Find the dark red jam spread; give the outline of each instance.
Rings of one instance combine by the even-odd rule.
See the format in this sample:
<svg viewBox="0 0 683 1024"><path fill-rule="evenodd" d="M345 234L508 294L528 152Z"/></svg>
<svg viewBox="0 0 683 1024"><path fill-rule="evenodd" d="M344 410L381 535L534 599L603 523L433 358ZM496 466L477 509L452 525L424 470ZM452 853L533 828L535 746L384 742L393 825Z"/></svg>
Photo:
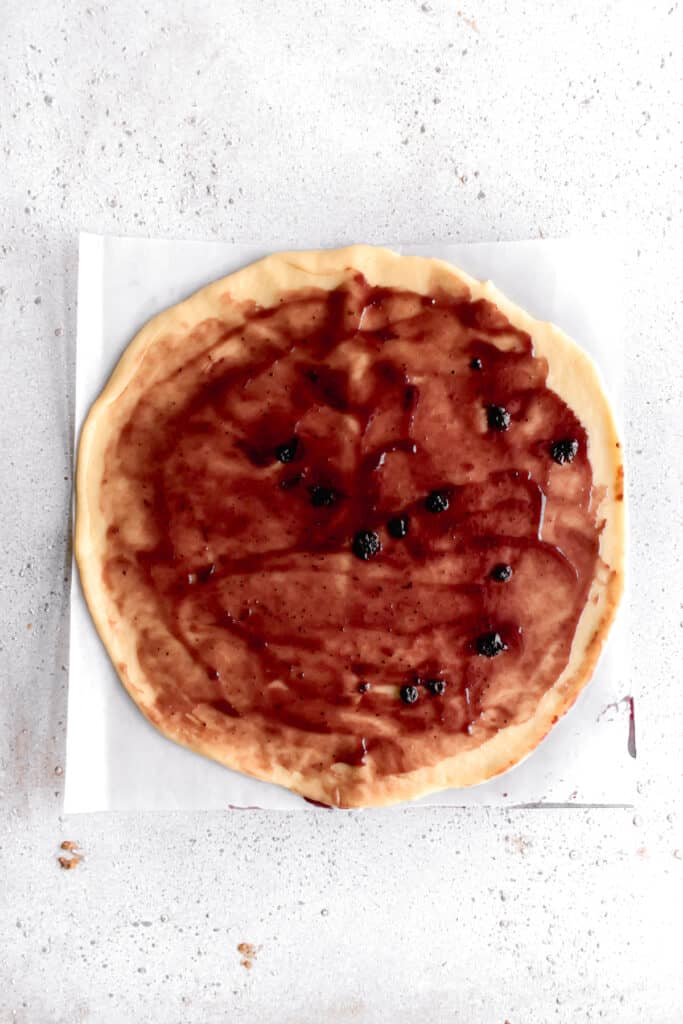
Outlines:
<svg viewBox="0 0 683 1024"><path fill-rule="evenodd" d="M246 308L244 326L231 331L219 320L206 320L188 335L188 359L143 390L132 415L106 453L102 509L109 523L105 580L126 619L138 624L138 657L150 678L165 680L158 697L160 712L206 704L232 722L256 720L265 738L290 726L310 746L324 735L325 760L361 766L370 755L379 773L404 771L428 760L446 734L463 747L475 746L504 725L528 718L568 661L572 640L596 567L600 534L591 503L592 477L584 428L560 397L547 387L547 363L534 355L530 336L514 328L496 307L467 293L425 295L373 287L359 275L332 292L314 289L285 295L274 309Z"/></svg>

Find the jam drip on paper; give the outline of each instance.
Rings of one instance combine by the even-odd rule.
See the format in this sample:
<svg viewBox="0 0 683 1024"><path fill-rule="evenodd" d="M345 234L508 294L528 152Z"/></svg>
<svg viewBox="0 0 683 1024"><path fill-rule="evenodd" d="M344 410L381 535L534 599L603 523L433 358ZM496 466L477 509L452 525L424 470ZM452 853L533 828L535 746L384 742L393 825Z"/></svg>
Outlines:
<svg viewBox="0 0 683 1024"><path fill-rule="evenodd" d="M512 326L496 307L468 293L424 295L372 286L360 274L333 292L313 289L285 295L273 309L250 307L240 327L207 319L156 364L153 352L139 372L148 380L134 409L106 453L102 505L109 520L106 582L128 621L139 619L138 657L151 678L164 681L156 702L159 715L188 715L227 734L251 718L266 737L288 736L288 748L320 749L319 762L362 766L370 756L379 772L404 771L438 757L439 736L456 736L462 748L479 744L501 727L528 717L565 665L598 558L599 530L591 503L592 478L585 430L565 402L547 386L547 364L534 354L530 337Z"/></svg>

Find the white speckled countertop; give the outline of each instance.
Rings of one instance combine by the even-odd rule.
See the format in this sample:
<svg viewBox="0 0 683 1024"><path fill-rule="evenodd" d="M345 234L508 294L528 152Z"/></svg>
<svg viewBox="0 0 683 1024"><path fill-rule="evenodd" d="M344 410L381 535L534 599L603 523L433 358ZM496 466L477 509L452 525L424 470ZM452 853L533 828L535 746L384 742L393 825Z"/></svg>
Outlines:
<svg viewBox="0 0 683 1024"><path fill-rule="evenodd" d="M679 1024L683 1018L683 871L681 646L683 641L683 367L681 278L683 5L676 2L537 3L434 0L324 0L67 3L6 3L0 39L0 323L0 564L0 862L0 1020L25 1024L247 1022L270 1024L542 1024L605 1021L617 1024ZM60 817L64 761L77 238L78 230L234 240L278 247L319 235L321 242L507 239L592 232L617 236L624 255L627 450L630 494L633 664L622 689L636 694L639 782L636 809L408 810L325 815L248 812ZM78 840L86 857L75 871L61 871L55 859L63 839ZM239 942L259 947L251 971L240 966Z"/></svg>

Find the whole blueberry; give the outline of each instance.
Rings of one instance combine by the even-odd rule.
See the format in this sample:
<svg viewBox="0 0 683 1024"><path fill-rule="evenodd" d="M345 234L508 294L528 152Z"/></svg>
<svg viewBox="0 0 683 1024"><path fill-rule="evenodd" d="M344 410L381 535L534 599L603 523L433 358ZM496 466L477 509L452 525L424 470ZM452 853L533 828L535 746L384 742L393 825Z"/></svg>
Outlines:
<svg viewBox="0 0 683 1024"><path fill-rule="evenodd" d="M390 535L396 539L401 539L405 537L409 530L409 516L402 514L390 519L387 524L387 529Z"/></svg>
<svg viewBox="0 0 683 1024"><path fill-rule="evenodd" d="M507 431L510 426L511 418L509 413L503 406L495 405L488 405L486 410L488 427L493 431L502 432Z"/></svg>
<svg viewBox="0 0 683 1024"><path fill-rule="evenodd" d="M507 646L498 632L492 631L480 635L476 639L475 643L478 654L488 658L492 658L507 650Z"/></svg>
<svg viewBox="0 0 683 1024"><path fill-rule="evenodd" d="M295 460L299 444L298 438L292 437L291 439L277 446L275 450L275 454L278 461L282 463L290 463Z"/></svg>
<svg viewBox="0 0 683 1024"><path fill-rule="evenodd" d="M417 702L419 698L419 692L416 686L408 684L401 687L400 692L401 700L406 704L411 705Z"/></svg>
<svg viewBox="0 0 683 1024"><path fill-rule="evenodd" d="M550 448L550 452L551 456L555 462L561 465L573 462L574 459L578 452L579 444L576 439L564 438L553 442Z"/></svg>
<svg viewBox="0 0 683 1024"><path fill-rule="evenodd" d="M353 541L352 548L354 555L361 560L366 561L376 556L381 550L381 543L378 534L373 531L360 531L356 533Z"/></svg>
<svg viewBox="0 0 683 1024"><path fill-rule="evenodd" d="M425 500L425 506L430 513L434 514L438 514L448 510L450 502L448 494L446 492L438 490L432 490L427 496Z"/></svg>
<svg viewBox="0 0 683 1024"><path fill-rule="evenodd" d="M310 488L310 503L315 507L328 507L333 505L337 499L337 494L333 488L321 485L316 485Z"/></svg>

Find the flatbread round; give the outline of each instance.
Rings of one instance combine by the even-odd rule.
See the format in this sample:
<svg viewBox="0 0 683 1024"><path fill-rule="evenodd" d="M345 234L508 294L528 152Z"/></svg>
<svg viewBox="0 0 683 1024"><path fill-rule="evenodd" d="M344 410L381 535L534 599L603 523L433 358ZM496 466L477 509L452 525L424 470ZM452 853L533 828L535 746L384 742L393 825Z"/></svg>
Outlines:
<svg viewBox="0 0 683 1024"><path fill-rule="evenodd" d="M85 594L98 631L130 696L164 735L231 768L283 785L316 802L345 807L390 804L444 788L474 785L506 770L532 751L574 701L592 672L622 592L623 480L620 444L594 364L560 329L531 317L495 290L445 263L361 245L337 250L273 255L220 280L151 320L130 344L85 422L79 448L75 550Z"/></svg>

